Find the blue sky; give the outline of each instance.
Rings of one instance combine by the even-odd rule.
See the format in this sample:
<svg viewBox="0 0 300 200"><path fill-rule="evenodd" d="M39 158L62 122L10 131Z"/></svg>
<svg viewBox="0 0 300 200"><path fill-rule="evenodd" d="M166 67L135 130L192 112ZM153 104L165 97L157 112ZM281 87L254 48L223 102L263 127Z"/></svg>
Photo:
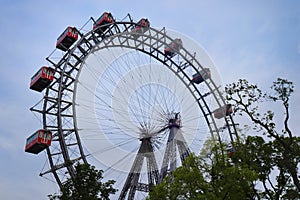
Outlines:
<svg viewBox="0 0 300 200"><path fill-rule="evenodd" d="M300 60L300 2L296 0L280 1L276 0L250 1L231 0L227 1L177 0L146 1L130 0L125 1L109 0L98 1L94 0L87 1L71 0L62 1L38 0L1 0L0 13L0 42L1 46L0 63L1 74L0 83L0 158L0 178L1 198L13 200L22 199L40 200L47 199L47 195L57 191L56 185L52 182L38 176L44 165L46 158L44 154L36 156L24 153L25 138L41 126L37 117L28 110L43 96L29 90L29 84L30 78L41 65L47 64L45 58L54 50L57 37L68 25L80 27L91 17L96 18L105 11L111 11L116 18L121 19L129 12L135 21L143 17L149 18L153 27L168 27L192 38L204 47L216 65L225 84L233 82L241 78L245 78L266 90L277 77L287 78L295 83L296 91L292 100L290 125L294 132L299 131L299 118L300 86L299 70Z"/></svg>

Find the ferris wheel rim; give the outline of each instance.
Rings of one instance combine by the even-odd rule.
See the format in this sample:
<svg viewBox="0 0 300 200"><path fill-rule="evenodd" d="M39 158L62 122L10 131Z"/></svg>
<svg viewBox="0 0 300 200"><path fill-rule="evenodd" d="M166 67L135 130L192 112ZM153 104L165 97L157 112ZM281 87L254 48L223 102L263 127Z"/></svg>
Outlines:
<svg viewBox="0 0 300 200"><path fill-rule="evenodd" d="M62 92L64 89L65 84L63 78L66 76L65 71L68 66L67 60L71 59L73 53L77 50L81 43L89 37L94 34L93 30L85 34L76 44L72 49L68 51L66 58L62 58L66 61L65 62L64 66L61 71L59 87L58 92L58 99L62 100ZM79 146L81 146L80 142L80 138L78 134L78 129L76 126L76 120L74 120L76 118L75 103L74 96L73 98L72 107L73 111L74 128L75 135L77 138L77 142L79 142ZM62 141L59 142L62 142L60 145L62 151L66 151L66 154L63 153L64 163L68 162L71 160L68 156L68 150L66 146ZM129 22L114 22L114 26L123 25L127 25L125 24L131 25L135 23ZM146 52L142 49L139 50L143 53L146 53L152 57L157 59L158 61L166 63L165 61L160 60L153 56L151 52ZM44 126L47 126L47 112L44 112L43 116L43 120ZM86 155L82 154L77 160L83 160L83 162L87 162ZM121 34L128 34L120 31L119 35L113 35L109 37L118 37L123 35ZM44 107L45 105L44 111L46 111L48 100L47 97L44 102ZM151 27L149 29L159 34L162 32ZM57 121L61 121L60 117L61 117L60 111L58 111L57 116ZM49 160L52 160L51 153L49 149L47 151ZM72 177L72 164L71 167L65 166L61 167L67 167ZM62 132L63 126L60 123L58 132ZM53 165L51 171L52 172L56 172L55 164ZM58 138L61 137L60 141L63 140L64 137L58 133ZM197 91L197 86L193 83L190 82L189 84L192 84ZM233 124L232 118L230 117L231 122L225 122L228 124ZM185 53L179 52L178 54L183 57ZM168 37L166 33L163 34L170 40L173 38ZM125 47L123 43L122 45L116 45L115 47L119 46L121 47ZM77 88L75 85L75 89L73 92L76 93ZM84 58L88 58L89 54L84 56ZM209 113L211 118L213 119L212 114L213 113ZM171 57L168 61L172 63ZM188 51L183 48L183 51L188 52ZM46 92L49 93L49 87ZM163 54L163 52L161 51L158 53ZM192 57L191 53L187 54ZM217 131L217 127L213 130ZM167 45L167 42L162 43ZM57 103L59 108L60 103ZM213 129L210 129L211 134ZM77 79L75 77L75 84ZM218 91L217 87L214 85L216 89ZM205 108L209 111L211 109ZM204 97L202 100L205 102ZM224 104L224 99L222 99L222 100ZM187 75L184 77L188 78ZM179 74L173 72L177 75ZM214 82L211 80L212 84ZM102 40L99 42L103 42ZM95 46L91 47L94 48ZM107 47L102 47L105 48ZM201 67L200 63L199 64Z"/></svg>

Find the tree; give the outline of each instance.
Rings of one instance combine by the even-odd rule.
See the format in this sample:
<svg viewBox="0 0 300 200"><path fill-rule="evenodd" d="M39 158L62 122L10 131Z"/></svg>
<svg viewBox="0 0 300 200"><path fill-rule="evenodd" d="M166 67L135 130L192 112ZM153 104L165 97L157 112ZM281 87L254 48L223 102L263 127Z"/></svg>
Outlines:
<svg viewBox="0 0 300 200"><path fill-rule="evenodd" d="M259 180L262 182L263 188L262 196L271 199L300 199L300 188L298 167L300 160L300 138L294 136L288 125L290 115L289 110L290 98L294 90L293 82L279 78L271 85L272 94L264 93L259 89L257 85L250 84L247 80L240 80L236 83L232 83L225 88L227 95L227 100L233 104L236 113L248 117L252 123L254 130L268 137L268 143L262 136L248 137L245 144L238 144L237 151L243 152L243 155L239 155L238 159L259 174ZM270 102L270 100L283 106L284 111L283 118L283 128L280 130L276 124L274 118L274 112L270 110L263 112L260 106L264 102Z"/></svg>
<svg viewBox="0 0 300 200"><path fill-rule="evenodd" d="M96 170L95 167L85 163L83 164L77 163L75 166L75 175L74 179L70 178L64 183L61 189L61 194L57 195L58 194L49 195L49 199L52 200L58 199L63 200L83 200L87 199L92 200L96 200L100 199L109 200L109 195L114 194L117 190L111 186L116 182L113 180L109 180L106 182L102 183L103 175L102 177L103 171L101 170Z"/></svg>
<svg viewBox="0 0 300 200"><path fill-rule="evenodd" d="M237 143L235 146L236 150L234 154L231 157L232 162L237 165L242 165L250 170L255 172L258 176L258 180L253 184L254 188L253 188L257 195L256 196L260 198L267 199L299 199L300 197L299 193L293 182L286 168L287 164L283 161L282 152L282 147L278 144L276 140L272 140L266 141L263 137L259 136L247 136L244 142ZM300 142L299 138L295 138L295 142L299 148ZM299 155L295 155L295 157L299 157Z"/></svg>
<svg viewBox="0 0 300 200"><path fill-rule="evenodd" d="M222 154L220 150L220 146L205 146L210 149L208 150L209 154L198 156L191 154L182 165L166 177L161 184L154 186L149 195L148 200L167 199L171 200L176 199L180 199L199 200L203 199L207 200L230 199L252 199L255 195L252 189L252 182L257 179L256 173L242 166L240 166L233 164L226 155Z"/></svg>
<svg viewBox="0 0 300 200"><path fill-rule="evenodd" d="M203 193L209 192L209 185L205 180L200 168L201 164L199 159L192 154L187 159L182 166L176 169L173 173L166 176L162 183L154 187L150 193L149 200L163 199L179 199L177 198L184 199L204 199ZM213 197L215 196L213 193L209 194Z"/></svg>
<svg viewBox="0 0 300 200"><path fill-rule="evenodd" d="M252 130L257 131L256 136L241 137L238 142L232 144L234 148L233 154L226 154L226 144L214 143L208 142L205 146L204 151L198 156L191 155L183 164L183 165L167 176L160 185L155 186L150 193L149 199L255 199L266 199L277 200L281 199L292 200L300 199L299 176L299 172L298 168L300 161L300 137L293 136L292 131L288 126L289 116L289 102L294 89L293 83L287 80L278 78L273 84L271 94L263 93L256 85L250 84L245 80L240 80L236 83L232 83L225 88L227 94L226 98L234 106L235 114L239 114L248 118L252 124ZM264 102L271 103L273 102L282 105L284 112L282 130L275 122L274 118L275 114L270 110L263 112L261 106Z"/></svg>

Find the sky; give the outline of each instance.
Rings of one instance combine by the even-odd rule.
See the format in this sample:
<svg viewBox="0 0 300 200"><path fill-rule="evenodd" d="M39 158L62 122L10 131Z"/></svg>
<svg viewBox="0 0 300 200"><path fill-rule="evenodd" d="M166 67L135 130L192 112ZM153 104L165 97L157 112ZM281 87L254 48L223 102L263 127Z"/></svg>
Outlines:
<svg viewBox="0 0 300 200"><path fill-rule="evenodd" d="M157 0L147 1L129 0L125 1L109 0L98 1L94 0L85 1L73 0L60 1L56 0L26 0L0 0L0 42L1 46L0 61L0 159L0 189L1 199L17 200L22 199L40 200L47 199L47 195L58 191L56 184L48 180L38 176L44 166L46 159L45 154L33 155L24 152L25 139L36 130L40 128L40 121L29 109L42 98L42 94L30 91L29 86L30 79L40 66L47 64L45 59L55 48L56 39L68 25L80 27L91 17L97 18L105 11L111 12L117 19L121 19L130 13L133 19L137 20L144 17L150 19L152 27L166 27L179 32L192 38L204 48L214 62L225 85L244 78L266 90L279 77L293 81L296 89L291 100L291 114L290 127L295 133L300 130L299 122L300 100L300 80L299 76L300 68L300 1L294 0L281 1L277 0L257 0L251 1L239 0L230 0L226 1L218 0L207 1L201 0ZM283 110L278 110L278 115L282 114Z"/></svg>

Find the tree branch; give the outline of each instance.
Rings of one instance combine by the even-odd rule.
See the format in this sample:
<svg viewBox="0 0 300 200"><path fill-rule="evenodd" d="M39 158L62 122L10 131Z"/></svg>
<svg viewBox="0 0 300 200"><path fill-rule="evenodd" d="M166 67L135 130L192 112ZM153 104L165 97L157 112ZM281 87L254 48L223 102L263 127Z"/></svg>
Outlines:
<svg viewBox="0 0 300 200"><path fill-rule="evenodd" d="M289 108L287 103L284 103L284 104L286 115L284 122L284 127L286 131L289 135L289 138L292 139L292 135L291 131L288 126L289 114Z"/></svg>

